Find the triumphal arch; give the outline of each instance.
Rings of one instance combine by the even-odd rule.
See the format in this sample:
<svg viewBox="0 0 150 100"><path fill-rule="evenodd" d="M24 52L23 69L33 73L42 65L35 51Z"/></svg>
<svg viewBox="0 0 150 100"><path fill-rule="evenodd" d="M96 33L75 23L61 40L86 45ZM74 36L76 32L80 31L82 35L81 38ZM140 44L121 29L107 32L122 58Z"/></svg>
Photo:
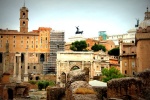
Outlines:
<svg viewBox="0 0 150 100"><path fill-rule="evenodd" d="M93 65L93 52L81 52L65 51L59 51L61 52L57 52L57 83L62 83L61 81L61 77L64 76L66 77L63 77L67 79L67 76L70 71L76 69L82 69L82 71L85 67L88 68L89 68L89 78L92 78L93 77L93 73L92 69Z"/></svg>

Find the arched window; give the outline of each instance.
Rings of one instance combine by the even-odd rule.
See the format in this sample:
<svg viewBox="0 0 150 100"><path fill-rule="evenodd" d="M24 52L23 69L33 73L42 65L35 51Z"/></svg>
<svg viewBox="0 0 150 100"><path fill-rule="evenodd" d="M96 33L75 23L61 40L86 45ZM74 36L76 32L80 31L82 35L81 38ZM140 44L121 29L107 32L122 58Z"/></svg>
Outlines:
<svg viewBox="0 0 150 100"><path fill-rule="evenodd" d="M23 21L23 25L25 26L25 21Z"/></svg>
<svg viewBox="0 0 150 100"><path fill-rule="evenodd" d="M38 76L36 76L35 79L38 80L41 78Z"/></svg>
<svg viewBox="0 0 150 100"><path fill-rule="evenodd" d="M40 62L44 62L45 60L44 54L41 54L40 57Z"/></svg>

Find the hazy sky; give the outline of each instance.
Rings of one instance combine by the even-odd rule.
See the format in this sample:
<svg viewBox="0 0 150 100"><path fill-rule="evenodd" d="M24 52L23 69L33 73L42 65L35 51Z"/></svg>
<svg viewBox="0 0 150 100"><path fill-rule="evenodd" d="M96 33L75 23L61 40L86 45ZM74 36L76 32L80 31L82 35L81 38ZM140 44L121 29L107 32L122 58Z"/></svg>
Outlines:
<svg viewBox="0 0 150 100"><path fill-rule="evenodd" d="M94 37L98 36L98 31L107 31L108 36L109 35L126 33L129 29L134 28L134 27L136 23L136 18L140 18L140 23L144 18L144 14L148 5L149 9L150 9L150 0L26 0L25 4L26 6L29 10L29 31L38 29L38 27L50 27L55 30L61 30L65 31L65 37L67 38L75 35L76 30L75 26L79 26L80 31L84 31L83 35L86 37ZM0 28L4 29L8 28L9 29L19 30L19 11L22 6L23 6L24 2L24 0L0 0Z"/></svg>

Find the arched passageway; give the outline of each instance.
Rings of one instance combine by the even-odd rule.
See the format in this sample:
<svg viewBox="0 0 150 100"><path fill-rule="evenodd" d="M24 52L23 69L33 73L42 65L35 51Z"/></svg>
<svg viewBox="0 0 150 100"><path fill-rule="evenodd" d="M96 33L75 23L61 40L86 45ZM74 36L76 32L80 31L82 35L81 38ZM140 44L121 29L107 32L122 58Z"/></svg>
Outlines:
<svg viewBox="0 0 150 100"><path fill-rule="evenodd" d="M40 62L44 62L45 61L45 57L44 54L41 54L40 57Z"/></svg>
<svg viewBox="0 0 150 100"><path fill-rule="evenodd" d="M81 69L77 66L73 66L71 69L71 71L74 70Z"/></svg>
<svg viewBox="0 0 150 100"><path fill-rule="evenodd" d="M61 75L61 81L62 83L66 83L66 74L63 72Z"/></svg>
<svg viewBox="0 0 150 100"><path fill-rule="evenodd" d="M8 91L8 100L13 100L13 90L9 88L8 87L7 93Z"/></svg>

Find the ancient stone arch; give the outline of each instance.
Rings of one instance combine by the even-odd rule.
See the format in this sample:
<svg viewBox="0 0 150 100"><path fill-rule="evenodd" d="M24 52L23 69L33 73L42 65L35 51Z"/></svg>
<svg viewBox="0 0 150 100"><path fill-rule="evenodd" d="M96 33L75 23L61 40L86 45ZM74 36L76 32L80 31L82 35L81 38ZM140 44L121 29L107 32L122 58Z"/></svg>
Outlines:
<svg viewBox="0 0 150 100"><path fill-rule="evenodd" d="M70 70L74 70L79 69L81 68L77 66L73 66Z"/></svg>

